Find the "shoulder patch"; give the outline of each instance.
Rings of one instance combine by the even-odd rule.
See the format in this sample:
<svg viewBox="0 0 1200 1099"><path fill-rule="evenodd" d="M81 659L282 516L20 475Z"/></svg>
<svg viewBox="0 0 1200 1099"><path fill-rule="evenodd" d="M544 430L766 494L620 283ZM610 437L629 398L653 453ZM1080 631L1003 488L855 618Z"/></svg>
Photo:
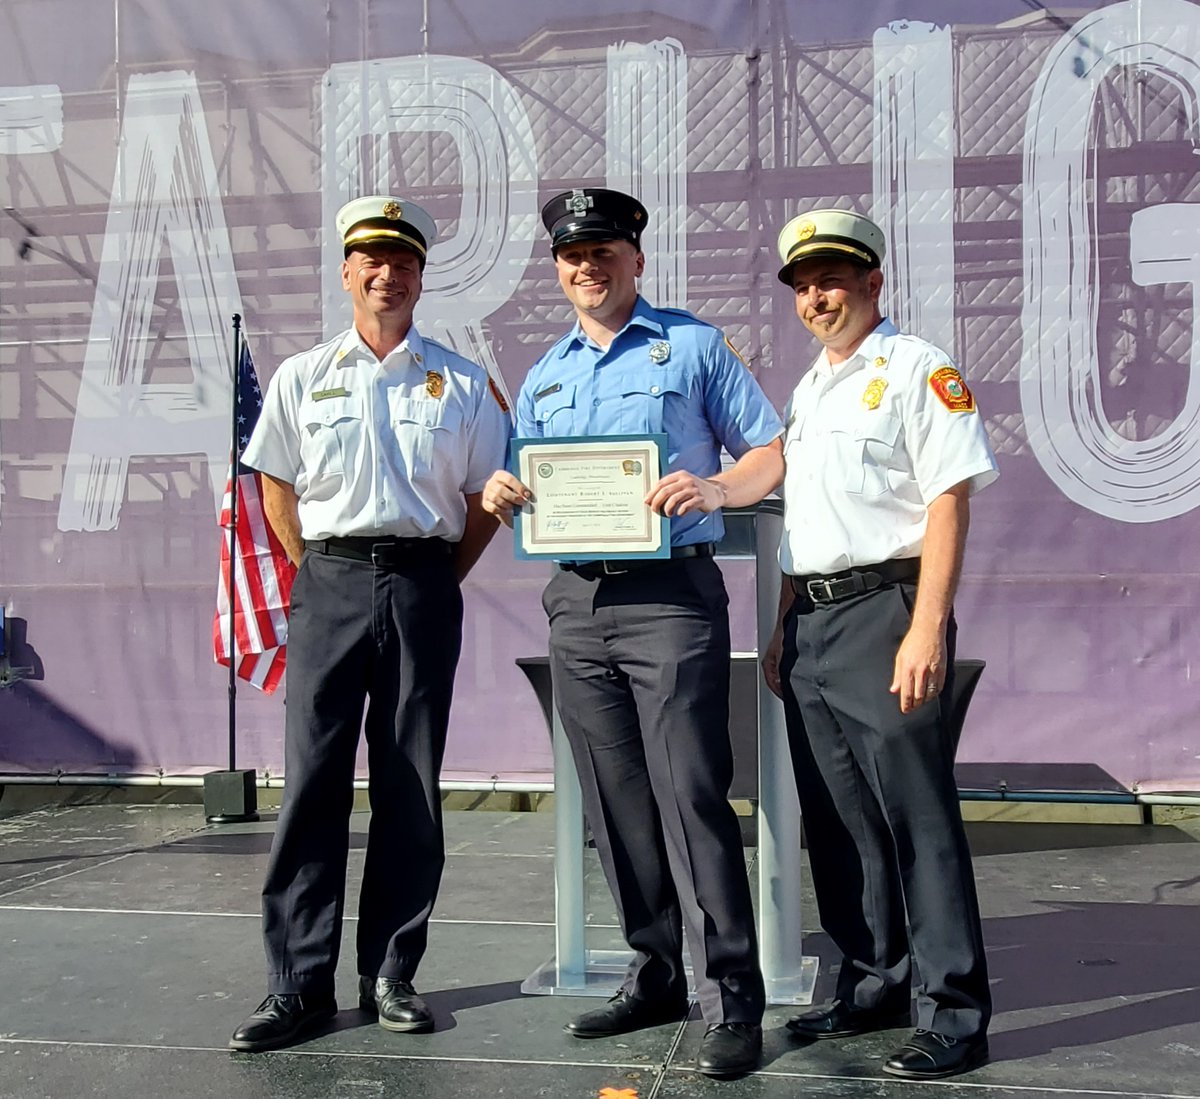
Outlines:
<svg viewBox="0 0 1200 1099"><path fill-rule="evenodd" d="M952 412L971 412L975 410L975 404L973 396L959 372L953 367L947 364L937 368L929 377L929 385L942 404Z"/></svg>
<svg viewBox="0 0 1200 1099"><path fill-rule="evenodd" d="M749 365L743 357L733 345L728 336L723 337L725 345L732 354L741 362L743 366L749 369Z"/></svg>
<svg viewBox="0 0 1200 1099"><path fill-rule="evenodd" d="M506 414L510 413L509 406L495 380L489 376L488 381L488 386L492 396L500 408Z"/></svg>

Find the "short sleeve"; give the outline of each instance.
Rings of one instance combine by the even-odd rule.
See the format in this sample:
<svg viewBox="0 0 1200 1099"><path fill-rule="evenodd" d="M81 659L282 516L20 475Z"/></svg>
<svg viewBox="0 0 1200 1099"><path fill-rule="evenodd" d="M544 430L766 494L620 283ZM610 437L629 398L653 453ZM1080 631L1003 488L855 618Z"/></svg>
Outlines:
<svg viewBox="0 0 1200 1099"><path fill-rule="evenodd" d="M491 391L491 382L482 379L480 385L481 392L474 417L471 423L468 441L467 473L463 490L467 495L480 492L494 472L505 467L511 426L510 418Z"/></svg>
<svg viewBox="0 0 1200 1099"><path fill-rule="evenodd" d="M300 436L298 420L299 396L298 375L291 360L285 360L269 381L258 421L242 456L242 461L247 467L294 485L300 470Z"/></svg>
<svg viewBox="0 0 1200 1099"><path fill-rule="evenodd" d="M702 356L705 372L703 387L706 414L717 438L736 460L751 448L767 445L783 433L783 425L777 413L748 368L718 330L712 330L706 334L707 345Z"/></svg>
<svg viewBox="0 0 1200 1099"><path fill-rule="evenodd" d="M915 477L926 504L960 483L967 482L972 495L996 479L999 469L987 438L984 422L969 387L947 356L933 346L922 352L913 372L905 425L907 443Z"/></svg>

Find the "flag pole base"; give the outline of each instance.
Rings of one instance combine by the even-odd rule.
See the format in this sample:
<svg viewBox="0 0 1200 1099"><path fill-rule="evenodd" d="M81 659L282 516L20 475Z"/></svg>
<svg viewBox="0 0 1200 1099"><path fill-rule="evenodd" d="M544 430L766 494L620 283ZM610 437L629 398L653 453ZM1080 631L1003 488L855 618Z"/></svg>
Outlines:
<svg viewBox="0 0 1200 1099"><path fill-rule="evenodd" d="M255 769L213 771L204 775L204 799L205 821L210 824L258 822L256 774Z"/></svg>

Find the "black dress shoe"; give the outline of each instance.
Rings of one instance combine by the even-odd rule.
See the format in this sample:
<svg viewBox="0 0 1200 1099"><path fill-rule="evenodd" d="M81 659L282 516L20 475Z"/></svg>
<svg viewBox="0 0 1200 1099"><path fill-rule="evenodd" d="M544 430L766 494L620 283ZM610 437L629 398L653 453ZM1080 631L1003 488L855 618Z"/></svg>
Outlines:
<svg viewBox="0 0 1200 1099"><path fill-rule="evenodd" d="M909 1026L911 1022L911 1013L909 1008L899 1011L856 1008L840 1000L834 1000L829 1008L807 1012L789 1020L786 1025L787 1029L797 1036L814 1039L835 1039L875 1031Z"/></svg>
<svg viewBox="0 0 1200 1099"><path fill-rule="evenodd" d="M337 1013L337 1005L331 996L323 997L295 994L270 994L259 1006L235 1031L228 1044L232 1050L244 1052L258 1052L287 1046Z"/></svg>
<svg viewBox="0 0 1200 1099"><path fill-rule="evenodd" d="M885 1072L895 1076L913 1079L937 1079L969 1071L986 1063L989 1055L987 1037L975 1039L957 1039L917 1028L912 1038L888 1058L883 1067Z"/></svg>
<svg viewBox="0 0 1200 1099"><path fill-rule="evenodd" d="M608 1001L604 1007L582 1014L563 1028L576 1038L596 1038L613 1036L684 1019L688 1013L690 1006L687 1000L647 1001L635 997L622 989Z"/></svg>
<svg viewBox="0 0 1200 1099"><path fill-rule="evenodd" d="M762 1026L745 1023L724 1023L710 1026L705 1034L696 1058L696 1069L706 1075L720 1077L740 1075L751 1072L760 1065L762 1052Z"/></svg>
<svg viewBox="0 0 1200 1099"><path fill-rule="evenodd" d="M380 1026L391 1031L402 1032L426 1032L434 1029L434 1018L426 1003L416 992L412 984L402 980L384 977L359 977L359 1003L361 1009L377 1014Z"/></svg>

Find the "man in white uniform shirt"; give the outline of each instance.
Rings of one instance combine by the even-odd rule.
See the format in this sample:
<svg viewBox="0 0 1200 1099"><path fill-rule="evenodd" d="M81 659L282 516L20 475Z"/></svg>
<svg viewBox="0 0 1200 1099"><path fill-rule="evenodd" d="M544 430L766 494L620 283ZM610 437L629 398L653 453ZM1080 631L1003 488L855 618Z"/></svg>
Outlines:
<svg viewBox="0 0 1200 1099"><path fill-rule="evenodd" d="M263 929L268 965L268 996L233 1034L231 1048L249 1053L290 1044L334 1014L334 977L340 945L355 759L365 702L371 813L357 928L358 1003L390 1031L428 1031L434 1018L411 984L423 953L444 859L438 780L461 641L461 583L498 527L479 505L483 484L505 457L510 422L483 368L422 337L412 321L428 250L437 235L433 220L418 205L388 196L367 196L344 205L335 222L344 245L343 284L354 306L351 329L282 363L270 382L261 416L242 460L263 473L266 516L299 569L293 589L288 642L284 793L263 890Z"/></svg>
<svg viewBox="0 0 1200 1099"><path fill-rule="evenodd" d="M964 1072L986 1061L991 1004L976 892L953 774L954 745L946 722L956 631L952 606L967 535L970 496L998 475L973 395L943 350L899 330L879 312L884 234L865 217L839 210L818 210L790 221L780 234L781 280L794 290L798 316L824 347L812 369L799 381L785 413L785 522L780 558L783 575L779 625L763 662L768 685L783 698L821 922L843 955L833 1004L790 1020L790 1030L813 1040L909 1025L912 965L919 973L916 1032L883 1065L893 1075L925 1080Z"/></svg>

